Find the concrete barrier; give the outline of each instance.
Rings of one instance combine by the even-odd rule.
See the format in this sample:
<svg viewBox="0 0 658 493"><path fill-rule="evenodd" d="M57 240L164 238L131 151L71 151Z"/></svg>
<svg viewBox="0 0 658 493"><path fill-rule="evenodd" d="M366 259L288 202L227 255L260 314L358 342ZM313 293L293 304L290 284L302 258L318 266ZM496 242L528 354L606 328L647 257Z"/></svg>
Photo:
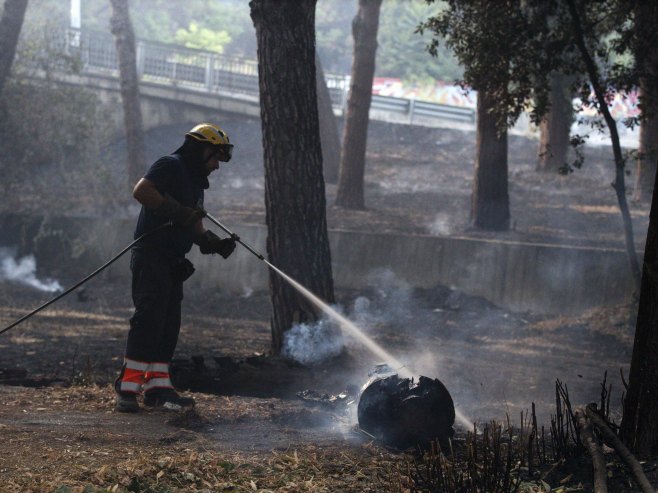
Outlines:
<svg viewBox="0 0 658 493"><path fill-rule="evenodd" d="M396 277L415 287L429 287L442 284L472 295L481 296L496 304L515 311L529 311L548 314L575 314L592 307L612 305L627 302L633 289L625 252L620 249L591 248L456 237L438 237L419 235L370 234L345 231L329 231L334 281L336 288L362 288L370 284L369 274L384 269L392 271ZM0 246L15 247L17 256L32 253L36 256L40 275L58 278L67 286L94 270L112 257L132 241L133 220L104 220L85 218L30 217L7 215L0 217ZM195 265L196 273L188 282L189 287L200 287L240 293L267 288L269 274L266 265L244 249L239 247L228 261L218 256L202 256L195 247L189 257ZM231 225L246 243L265 255L266 227L258 225ZM129 281L128 254L101 275L108 279Z"/></svg>

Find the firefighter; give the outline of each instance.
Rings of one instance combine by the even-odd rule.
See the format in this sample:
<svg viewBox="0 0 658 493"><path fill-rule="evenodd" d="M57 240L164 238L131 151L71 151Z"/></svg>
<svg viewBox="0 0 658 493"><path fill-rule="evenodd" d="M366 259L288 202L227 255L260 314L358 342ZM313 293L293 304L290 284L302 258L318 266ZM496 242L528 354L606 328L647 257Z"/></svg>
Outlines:
<svg viewBox="0 0 658 493"><path fill-rule="evenodd" d="M203 227L202 218L206 215L203 208L204 190L209 188L208 175L219 168L219 163L230 161L233 147L226 133L217 124L201 123L186 133L183 145L172 154L158 159L134 187L133 196L142 205L134 235L135 239L149 231L160 228L134 246L131 253L132 289L134 312L131 318L122 369L115 383L117 397L116 409L121 412L136 412L140 410L137 397L144 391L144 406L178 410L194 407L194 399L178 395L170 380L169 365L175 350L180 330L183 283L194 271L192 263L184 257L195 243L203 254L219 254L225 259L232 253L236 245L237 236L222 239ZM170 226L160 227L167 222Z"/></svg>

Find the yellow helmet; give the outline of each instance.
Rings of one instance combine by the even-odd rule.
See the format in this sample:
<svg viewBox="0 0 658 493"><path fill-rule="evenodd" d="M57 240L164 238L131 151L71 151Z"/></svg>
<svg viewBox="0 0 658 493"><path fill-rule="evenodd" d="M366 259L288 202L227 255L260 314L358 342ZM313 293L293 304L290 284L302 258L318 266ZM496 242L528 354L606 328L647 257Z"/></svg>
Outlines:
<svg viewBox="0 0 658 493"><path fill-rule="evenodd" d="M233 145L230 143L228 135L217 125L208 123L202 123L197 125L184 135L191 137L196 140L213 146L217 146L221 155L220 160L228 162L231 158Z"/></svg>

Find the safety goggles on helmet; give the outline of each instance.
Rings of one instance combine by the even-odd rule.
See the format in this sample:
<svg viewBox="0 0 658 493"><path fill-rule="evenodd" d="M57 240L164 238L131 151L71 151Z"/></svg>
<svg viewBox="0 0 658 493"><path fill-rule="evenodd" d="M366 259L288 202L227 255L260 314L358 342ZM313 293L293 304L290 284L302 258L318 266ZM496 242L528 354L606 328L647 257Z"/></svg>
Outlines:
<svg viewBox="0 0 658 493"><path fill-rule="evenodd" d="M203 123L197 125L185 134L198 141L208 144L217 149L220 160L226 162L231 161L233 145L230 143L228 135L218 126L210 123Z"/></svg>
<svg viewBox="0 0 658 493"><path fill-rule="evenodd" d="M219 149L217 153L220 161L227 162L231 160L232 156L233 145L231 144L226 144L222 145L218 145Z"/></svg>

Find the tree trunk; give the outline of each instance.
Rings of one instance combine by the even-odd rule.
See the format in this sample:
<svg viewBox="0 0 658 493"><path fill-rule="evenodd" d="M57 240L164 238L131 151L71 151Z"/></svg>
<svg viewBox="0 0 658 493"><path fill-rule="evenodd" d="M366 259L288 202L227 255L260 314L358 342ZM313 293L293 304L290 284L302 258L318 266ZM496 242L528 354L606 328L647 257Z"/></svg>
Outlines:
<svg viewBox="0 0 658 493"><path fill-rule="evenodd" d="M0 95L6 82L9 77L14 58L19 37L23 22L28 0L6 0L4 4L4 8L2 16L0 20L0 49Z"/></svg>
<svg viewBox="0 0 658 493"><path fill-rule="evenodd" d="M472 195L471 222L475 228L489 230L508 230L510 221L510 213L508 187L507 136L506 130L499 130L496 119L491 110L497 102L495 98L488 95L485 90L479 90L478 94L477 111L477 130L476 153L474 180Z"/></svg>
<svg viewBox="0 0 658 493"><path fill-rule="evenodd" d="M635 247L632 222L626 197L625 174L625 161L623 157L616 122L612 116L608 107L604 90L597 66L588 49L585 42L585 35L583 31L580 14L574 0L566 0L572 20L575 40L582 57L601 112L609 130L615 164L615 180L612 185L616 194L622 218L626 250L630 271L634 281L636 295L639 291L641 280L641 272Z"/></svg>
<svg viewBox="0 0 658 493"><path fill-rule="evenodd" d="M550 107L548 113L540 124L541 135L539 149L537 170L556 174L566 164L569 145L570 130L573 119L572 99L567 78L563 74L553 73L550 79Z"/></svg>
<svg viewBox="0 0 658 493"><path fill-rule="evenodd" d="M333 282L326 219L326 208L316 90L314 11L316 0L252 0L250 4L252 20L256 29L258 48L259 81L265 174L265 200L268 231L267 252L272 263L328 303L334 303ZM280 353L285 333L296 323L315 322L319 316L318 310L282 278L270 271L270 293L272 308L272 350L276 354Z"/></svg>
<svg viewBox="0 0 658 493"><path fill-rule="evenodd" d="M640 72L639 83L639 94L642 111L640 126L639 153L637 163L634 199L645 202L651 200L658 160L658 54L655 49L658 39L656 28L658 21L658 6L653 2L637 2L635 9L635 63Z"/></svg>
<svg viewBox="0 0 658 493"><path fill-rule="evenodd" d="M329 90L327 86L319 57L316 52L316 74L319 120L323 162L324 176L325 182L334 184L337 182L340 156L340 140L336 118L334 112Z"/></svg>
<svg viewBox="0 0 658 493"><path fill-rule="evenodd" d="M128 0L111 0L113 11L111 19L111 30L114 35L119 63L121 98L122 98L128 157L128 168L127 173L128 185L131 189L134 185L144 174L146 163L144 145L143 124L140 103L139 82L136 59L135 39L129 13Z"/></svg>
<svg viewBox="0 0 658 493"><path fill-rule="evenodd" d="M634 194L633 199L642 202L648 202L652 197L658 160L658 108L654 108L650 114L643 118L640 124L640 130L638 154ZM641 96L647 89L641 85L640 91ZM658 98L658 91L656 91L652 98Z"/></svg>
<svg viewBox="0 0 658 493"><path fill-rule="evenodd" d="M343 140L339 171L336 205L351 209L364 209L364 175L369 113L372 96L372 86L375 68L379 16L382 0L359 0L359 8L352 24L354 43L352 73L343 132Z"/></svg>
<svg viewBox="0 0 658 493"><path fill-rule="evenodd" d="M654 87L653 91L643 93L643 97L648 119L642 121L641 134L641 141L650 136L645 134L654 133L652 162L648 163L649 154L645 153L643 164L649 164L648 168L638 172L643 173L649 169L653 169L653 183L642 192L652 197L649 223L643 262L638 312L627 393L625 398L621 434L624 440L636 454L643 458L655 455L658 451L658 360L656 356L658 352L658 177L655 172L658 161L655 151L657 92L658 75L655 66L647 62L655 59L655 47L656 37L655 26L658 21L658 7L652 2L639 2L636 14L636 27L638 31L637 64L644 68L640 83L641 88ZM642 43L646 43L643 50ZM644 176L643 181L649 178Z"/></svg>
<svg viewBox="0 0 658 493"><path fill-rule="evenodd" d="M627 394L624 400L624 410L621 430L624 440L635 453L641 457L648 457L658 452L658 360L656 356L658 352L658 183L654 183L650 217L645 249L639 304Z"/></svg>

